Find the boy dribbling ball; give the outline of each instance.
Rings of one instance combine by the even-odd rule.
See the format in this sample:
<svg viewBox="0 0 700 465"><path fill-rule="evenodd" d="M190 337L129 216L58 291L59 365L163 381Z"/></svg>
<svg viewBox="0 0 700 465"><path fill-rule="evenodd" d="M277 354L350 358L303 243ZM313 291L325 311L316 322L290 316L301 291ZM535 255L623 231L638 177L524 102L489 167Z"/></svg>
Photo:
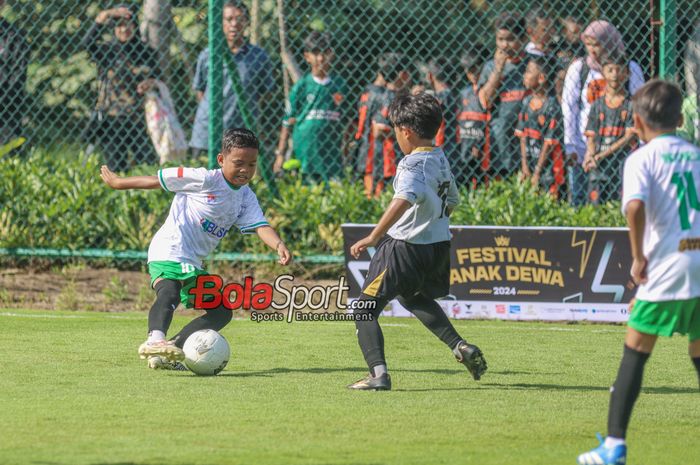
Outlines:
<svg viewBox="0 0 700 465"><path fill-rule="evenodd" d="M633 259L631 277L639 286L630 316L619 370L611 391L608 419L608 435L599 447L579 456L578 465L621 465L626 463L627 448L625 438L633 407L640 392L645 365L659 336L671 337L674 333L689 334L689 353L700 378L700 199L700 149L675 135L675 130L681 121L682 94L676 85L657 79L649 82L639 89L632 99L634 126L639 138L646 144L629 156L625 163L623 183L623 211L627 217Z"/></svg>
<svg viewBox="0 0 700 465"><path fill-rule="evenodd" d="M148 360L148 367L156 369L185 369L178 361L185 359L182 348L187 338L196 331L207 329L219 331L229 323L233 313L222 305L193 320L169 341L165 339L175 310L180 302L190 307L193 301L187 292L196 284L197 276L207 274L201 263L215 248L232 227L237 227L244 234L256 233L264 243L277 252L280 264L287 265L291 260L291 253L265 218L254 193L247 184L254 175L257 167L259 141L248 129L229 129L224 132L221 151L217 158L220 169L175 167L159 170L157 176L142 176L120 177L102 165L100 176L106 184L115 189L161 189L175 194L167 219L151 241L148 253L148 263L151 285L156 292L157 298L150 311L148 338L138 349L139 356Z"/></svg>
<svg viewBox="0 0 700 465"><path fill-rule="evenodd" d="M424 92L415 95L403 94L396 97L388 108L388 117L394 129L397 141L405 157L399 162L394 183L394 198L370 235L352 245L351 254L356 258L369 247L376 247L359 300L366 301L355 310L358 341L370 372L368 376L347 387L356 390L391 390L391 383L385 359L383 334L377 320L387 303L395 298L451 349L458 362L463 363L477 381L488 367L478 346L467 343L457 332L435 299L449 294L450 248L449 216L458 202L458 193L448 160L440 147L433 147L432 142L443 120L440 102Z"/></svg>

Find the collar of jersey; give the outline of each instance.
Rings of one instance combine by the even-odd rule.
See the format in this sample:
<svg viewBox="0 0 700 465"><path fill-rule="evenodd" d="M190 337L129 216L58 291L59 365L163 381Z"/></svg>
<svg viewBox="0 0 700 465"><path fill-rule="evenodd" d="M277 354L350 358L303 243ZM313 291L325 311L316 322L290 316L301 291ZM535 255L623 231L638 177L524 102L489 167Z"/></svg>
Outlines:
<svg viewBox="0 0 700 465"><path fill-rule="evenodd" d="M226 183L231 189L236 191L240 189L243 186L236 186L232 184L227 180L223 174L223 172L221 172L221 174Z"/></svg>
<svg viewBox="0 0 700 465"><path fill-rule="evenodd" d="M675 131L671 132L659 135L653 138L656 139L657 139L669 137L673 137L677 136L676 132Z"/></svg>
<svg viewBox="0 0 700 465"><path fill-rule="evenodd" d="M421 152L431 152L435 150L435 147L429 146L420 146L422 147L417 147L413 150L412 150L410 154Z"/></svg>

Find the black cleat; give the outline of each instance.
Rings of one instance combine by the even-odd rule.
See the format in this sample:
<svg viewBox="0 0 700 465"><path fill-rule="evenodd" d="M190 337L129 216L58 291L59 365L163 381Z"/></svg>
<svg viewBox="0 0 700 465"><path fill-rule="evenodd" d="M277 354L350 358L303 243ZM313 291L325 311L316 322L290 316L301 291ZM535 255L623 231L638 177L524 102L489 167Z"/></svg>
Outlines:
<svg viewBox="0 0 700 465"><path fill-rule="evenodd" d="M478 381L487 369L487 364L482 352L477 346L469 344L465 342L460 342L457 347L457 349L460 355L455 355L456 359L466 367L474 379Z"/></svg>
<svg viewBox="0 0 700 465"><path fill-rule="evenodd" d="M378 391L391 390L391 379L389 373L385 373L377 377L372 377L371 373L364 378L355 382L355 383L348 385L348 389L357 390L371 390Z"/></svg>

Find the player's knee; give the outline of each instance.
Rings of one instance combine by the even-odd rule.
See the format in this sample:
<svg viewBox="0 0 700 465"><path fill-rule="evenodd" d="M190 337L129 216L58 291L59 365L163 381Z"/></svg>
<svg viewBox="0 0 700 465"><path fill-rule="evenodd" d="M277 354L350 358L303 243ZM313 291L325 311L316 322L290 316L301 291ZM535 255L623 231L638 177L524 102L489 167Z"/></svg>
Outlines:
<svg viewBox="0 0 700 465"><path fill-rule="evenodd" d="M425 303L429 299L421 294L419 293L408 297L402 296L397 296L398 301L405 309L410 309Z"/></svg>
<svg viewBox="0 0 700 465"><path fill-rule="evenodd" d="M180 303L180 297L181 283L176 280L164 279L155 284L155 289L158 302L167 305L168 308L174 309Z"/></svg>

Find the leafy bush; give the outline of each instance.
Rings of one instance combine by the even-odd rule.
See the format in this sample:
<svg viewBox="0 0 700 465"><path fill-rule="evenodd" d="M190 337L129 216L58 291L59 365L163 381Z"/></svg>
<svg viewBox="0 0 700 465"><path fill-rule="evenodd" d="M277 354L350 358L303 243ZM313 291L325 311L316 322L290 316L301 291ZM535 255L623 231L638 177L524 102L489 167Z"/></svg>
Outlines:
<svg viewBox="0 0 700 465"><path fill-rule="evenodd" d="M0 247L66 248L72 249L105 248L116 251L127 250L146 250L151 239L168 214L172 194L162 191L114 191L104 185L99 176L100 160L95 156L35 152L26 159L12 158L0 160L0 241ZM293 249L303 255L342 253L341 223L376 223L392 196L387 191L379 201L365 199L362 184L348 180L325 185L306 185L293 178L279 183L280 197L273 198L264 184L258 181L253 185L270 222ZM452 223L469 225L552 226L623 226L623 218L619 211L619 201L600 207L587 206L577 209L535 191L528 185L512 180L492 183L490 187L462 192L462 201L452 215ZM231 234L225 237L218 251L261 253L270 253L256 237ZM129 174L154 174L156 167L139 167Z"/></svg>

